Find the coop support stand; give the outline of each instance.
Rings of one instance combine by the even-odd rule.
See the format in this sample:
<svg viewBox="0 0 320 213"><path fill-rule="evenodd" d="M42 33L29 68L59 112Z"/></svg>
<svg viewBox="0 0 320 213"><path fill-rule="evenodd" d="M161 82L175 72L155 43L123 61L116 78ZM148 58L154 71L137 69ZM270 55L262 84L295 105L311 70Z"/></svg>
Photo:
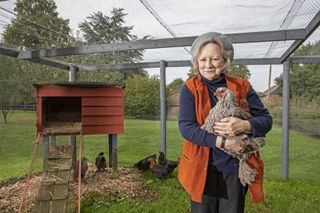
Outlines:
<svg viewBox="0 0 320 213"><path fill-rule="evenodd" d="M114 177L118 177L118 173L117 154L117 135L115 134L110 134L108 135L109 143L109 166L111 166L113 170L112 172L112 176Z"/></svg>
<svg viewBox="0 0 320 213"><path fill-rule="evenodd" d="M52 137L51 135L51 140L50 141L51 145L55 146L56 144L56 137L54 134Z"/></svg>
<svg viewBox="0 0 320 213"><path fill-rule="evenodd" d="M45 169L47 163L49 150L49 136L44 136L42 137L43 139L43 169Z"/></svg>

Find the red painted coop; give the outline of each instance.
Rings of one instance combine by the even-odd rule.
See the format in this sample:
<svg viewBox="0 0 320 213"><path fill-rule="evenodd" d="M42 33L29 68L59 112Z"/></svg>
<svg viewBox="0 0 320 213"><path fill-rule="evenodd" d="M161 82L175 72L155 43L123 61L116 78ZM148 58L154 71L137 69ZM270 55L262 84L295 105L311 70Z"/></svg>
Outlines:
<svg viewBox="0 0 320 213"><path fill-rule="evenodd" d="M78 83L35 84L37 97L37 133L44 135L74 135L82 133L83 135L96 134L119 134L124 132L124 114L123 87L111 85L92 83Z"/></svg>

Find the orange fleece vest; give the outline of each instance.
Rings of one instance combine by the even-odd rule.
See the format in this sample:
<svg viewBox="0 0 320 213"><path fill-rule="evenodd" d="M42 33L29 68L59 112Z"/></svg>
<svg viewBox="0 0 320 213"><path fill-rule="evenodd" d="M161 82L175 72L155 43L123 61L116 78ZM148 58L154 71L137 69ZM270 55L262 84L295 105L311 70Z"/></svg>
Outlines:
<svg viewBox="0 0 320 213"><path fill-rule="evenodd" d="M210 149L211 148L197 145L185 139L183 142L182 154L180 159L178 177L180 182L193 201L197 202L201 202L206 180ZM199 125L204 124L205 119L208 115L211 108L209 94L207 86L204 83L199 75L186 81L186 85L195 97L196 118ZM256 169L258 173L254 182L249 187L250 197L252 202L260 202L264 200L263 187L262 189L263 171L263 163L258 152L255 154L250 155L247 162L250 167ZM250 111L246 103L245 105L246 96L250 86L248 81L238 78L227 76L225 75L227 87L235 94L239 106L248 111Z"/></svg>

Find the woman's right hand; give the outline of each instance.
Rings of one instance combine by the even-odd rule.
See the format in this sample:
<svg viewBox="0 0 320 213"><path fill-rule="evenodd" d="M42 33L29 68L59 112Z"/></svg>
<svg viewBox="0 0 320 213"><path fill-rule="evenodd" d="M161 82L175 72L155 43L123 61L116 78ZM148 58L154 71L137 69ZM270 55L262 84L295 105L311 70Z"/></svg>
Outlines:
<svg viewBox="0 0 320 213"><path fill-rule="evenodd" d="M245 143L242 139L235 140L234 138L223 138L222 136L218 136L217 138L216 145L217 148L227 150L232 152L238 155L242 154L245 149L246 144Z"/></svg>

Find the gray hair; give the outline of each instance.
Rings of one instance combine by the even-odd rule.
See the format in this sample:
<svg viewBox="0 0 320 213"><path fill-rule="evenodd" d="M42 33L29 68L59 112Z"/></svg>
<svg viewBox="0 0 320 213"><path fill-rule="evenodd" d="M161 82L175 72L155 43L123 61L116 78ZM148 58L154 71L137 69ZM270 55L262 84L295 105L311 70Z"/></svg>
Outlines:
<svg viewBox="0 0 320 213"><path fill-rule="evenodd" d="M234 51L232 43L230 39L223 34L215 32L210 32L201 35L196 38L193 43L191 48L192 58L193 69L194 71L198 71L199 69L198 58L201 50L205 45L209 43L213 43L217 44L220 48L221 50L221 54L225 60L225 64L222 72L226 73L228 72L228 68L233 60L234 55Z"/></svg>

